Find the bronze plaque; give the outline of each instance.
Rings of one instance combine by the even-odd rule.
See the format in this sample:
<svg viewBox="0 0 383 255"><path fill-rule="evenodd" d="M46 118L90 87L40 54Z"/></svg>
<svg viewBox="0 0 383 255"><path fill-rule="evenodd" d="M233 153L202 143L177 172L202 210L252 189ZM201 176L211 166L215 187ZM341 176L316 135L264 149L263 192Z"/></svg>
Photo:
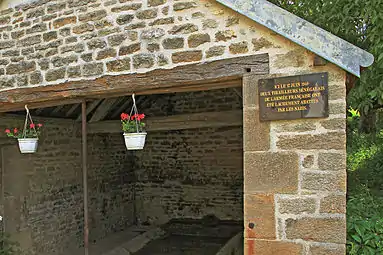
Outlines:
<svg viewBox="0 0 383 255"><path fill-rule="evenodd" d="M328 105L328 73L316 73L313 74L275 78L271 79L263 79L259 80L260 121L277 120L288 120L304 118L323 118L329 116Z"/></svg>

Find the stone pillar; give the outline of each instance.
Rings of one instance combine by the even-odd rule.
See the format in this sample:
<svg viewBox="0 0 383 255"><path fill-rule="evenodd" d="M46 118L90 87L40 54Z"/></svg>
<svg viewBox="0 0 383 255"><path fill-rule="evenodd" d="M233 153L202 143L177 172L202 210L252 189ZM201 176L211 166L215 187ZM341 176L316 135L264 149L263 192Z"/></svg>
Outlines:
<svg viewBox="0 0 383 255"><path fill-rule="evenodd" d="M259 76L250 73L244 76L243 83L244 145L244 240L245 255L293 255L297 254L312 255L326 254L337 255L345 254L346 229L345 208L346 177L345 166L345 94L345 84L335 87L334 76L330 74L329 79L330 94L330 117L326 119L319 119L284 121L260 122L257 90Z"/></svg>

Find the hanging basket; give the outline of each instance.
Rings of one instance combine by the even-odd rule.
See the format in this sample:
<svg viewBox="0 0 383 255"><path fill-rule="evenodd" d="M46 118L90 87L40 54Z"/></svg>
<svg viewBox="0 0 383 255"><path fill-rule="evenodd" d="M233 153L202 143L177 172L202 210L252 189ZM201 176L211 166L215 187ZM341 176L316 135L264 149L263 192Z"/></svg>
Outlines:
<svg viewBox="0 0 383 255"><path fill-rule="evenodd" d="M34 153L37 151L38 143L38 133L36 129L36 127L32 119L32 117L28 108L26 104L25 106L26 112L26 116L24 126L23 133L21 138L18 138L18 142L20 151L23 154L30 153ZM30 130L31 128L33 135L34 133L33 137L27 137L31 134L27 131L28 121L30 122ZM42 124L37 124L40 125Z"/></svg>
<svg viewBox="0 0 383 255"><path fill-rule="evenodd" d="M38 143L38 138L18 138L18 142L20 151L22 154L32 153L34 153L37 151Z"/></svg>
<svg viewBox="0 0 383 255"><path fill-rule="evenodd" d="M145 132L141 132L143 133L124 133L123 136L124 134L125 143L127 150L142 150L144 147L147 133Z"/></svg>
<svg viewBox="0 0 383 255"><path fill-rule="evenodd" d="M143 114L138 114L134 93L132 95L133 106L129 114L123 113L121 115L121 119L124 133L123 134L127 150L142 150L144 147L147 133L143 129L145 125L141 120L146 116Z"/></svg>

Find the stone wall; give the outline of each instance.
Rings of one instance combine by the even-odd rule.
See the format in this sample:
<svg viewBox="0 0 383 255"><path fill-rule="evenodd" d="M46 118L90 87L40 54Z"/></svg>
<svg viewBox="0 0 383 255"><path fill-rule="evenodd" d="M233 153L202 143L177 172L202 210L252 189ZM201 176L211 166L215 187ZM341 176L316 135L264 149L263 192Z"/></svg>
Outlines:
<svg viewBox="0 0 383 255"><path fill-rule="evenodd" d="M13 7L23 4L26 4L34 2L36 0L2 0L0 3L0 11Z"/></svg>
<svg viewBox="0 0 383 255"><path fill-rule="evenodd" d="M88 179L89 191L89 198L90 242L96 241L112 233L124 230L129 226L133 224L135 219L134 196L134 185L135 181L134 170L132 166L132 157L127 153L122 136L120 134L104 135L94 135L88 136L88 163L89 175Z"/></svg>
<svg viewBox="0 0 383 255"><path fill-rule="evenodd" d="M243 217L243 176L242 127L214 128L149 133L145 150L138 152L127 152L121 134L93 134L88 136L88 167L90 242L96 242L112 233L120 231L135 223L161 224L173 218L201 218L209 214L213 214L220 218L240 221ZM45 126L37 153L32 155L20 155L15 142L1 134L5 154L5 188L12 190L5 194L5 220L8 225L7 230L32 254L61 254L82 244L83 236L83 198L81 156L81 136L79 123L65 120L49 119L41 119ZM148 115L163 116L172 114L241 109L242 98L232 88L202 92L170 94L153 96L144 111ZM0 130L13 126L22 127L23 121L21 117L7 118L0 120ZM8 181L14 183L11 188L7 186ZM23 208L13 205L25 203Z"/></svg>
<svg viewBox="0 0 383 255"><path fill-rule="evenodd" d="M329 72L329 118L285 121L260 122L257 86L257 75L245 75L244 80L244 166L245 180L244 184L245 238L245 254L295 254L316 255L325 254L344 255L346 238L346 150L345 119L346 113L345 90L345 72L331 65L325 67L307 68L307 72Z"/></svg>
<svg viewBox="0 0 383 255"><path fill-rule="evenodd" d="M213 214L222 219L243 220L243 165L242 126L227 128L211 128L154 132L148 132L147 142L143 151L132 153L137 181L136 191L137 222L146 222L154 224L161 224L172 218L201 218L209 214ZM151 103L141 105L140 110L148 116L161 116L203 112L214 112L236 110L241 110L242 106L241 90L227 89L185 93L176 93L150 96L147 101Z"/></svg>
<svg viewBox="0 0 383 255"><path fill-rule="evenodd" d="M194 62L201 62L243 55L258 54L268 52L275 56L286 53L286 49L281 48L285 40L272 34L264 28L213 1L196 1L151 0L134 2L122 0L101 1L97 0L77 0L53 1L42 0L0 11L0 76L0 91L18 87L49 85L75 80L92 79L107 74L114 75L147 71L160 68L169 68ZM302 64L299 59L292 58L288 60L296 65Z"/></svg>
<svg viewBox="0 0 383 255"><path fill-rule="evenodd" d="M219 219L224 219L241 221L243 217L243 172L242 127L207 129L161 132L154 132L149 134L145 149L141 152L135 154L135 165L137 177L136 191L137 215L139 221L155 224L161 224L173 218L199 218L211 214L216 215Z"/></svg>
<svg viewBox="0 0 383 255"><path fill-rule="evenodd" d="M49 121L44 123L45 127L37 153L32 155L23 155L19 153L16 143L2 148L4 167L3 171L4 187L4 220L6 232L11 233L13 238L20 242L22 248L29 254L50 254L54 252L60 253L64 248L74 245L80 245L81 241L83 220L82 206L83 202L82 192L81 155L81 137L78 128L72 124L56 123ZM5 127L22 126L23 120L17 121L10 119L6 120L2 118L0 126L3 131Z"/></svg>
<svg viewBox="0 0 383 255"><path fill-rule="evenodd" d="M1 32L0 89L5 90L20 87L58 84L68 81L92 79L106 75L114 75L144 72L160 68L169 69L192 62L202 62L236 56L269 53L270 73L290 75L317 72L329 72L330 118L309 120L258 122L257 77L251 74L244 76L244 134L243 143L245 154L244 166L245 218L245 254L345 254L345 203L346 183L345 160L345 71L329 63L321 67L313 67L314 54L211 0L190 1L152 0L138 2L121 0L43 1L3 11L0 16Z"/></svg>
<svg viewBox="0 0 383 255"><path fill-rule="evenodd" d="M78 123L67 121L54 121L45 119L43 122L45 126L37 153L32 155L20 155L16 143L11 140L12 145L3 148L4 158L4 187L5 227L29 254L65 254L69 249L82 245L83 235L83 192L81 158L81 135ZM133 223L134 218L132 169L121 137L116 135L106 136L91 135L89 139L89 204L90 238L91 242L97 241L111 233L121 231ZM0 125L1 130L7 127L16 125L20 127L23 121L17 121L13 118L2 118ZM10 140L1 139L9 144Z"/></svg>

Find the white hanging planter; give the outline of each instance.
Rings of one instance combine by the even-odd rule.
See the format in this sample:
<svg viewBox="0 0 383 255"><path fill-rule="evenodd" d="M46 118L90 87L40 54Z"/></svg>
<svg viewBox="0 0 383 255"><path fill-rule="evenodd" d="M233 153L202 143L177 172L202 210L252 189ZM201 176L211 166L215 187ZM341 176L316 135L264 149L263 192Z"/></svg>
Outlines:
<svg viewBox="0 0 383 255"><path fill-rule="evenodd" d="M124 134L125 143L127 150L142 150L144 147L147 133L146 132L143 132L139 133L124 133L123 136Z"/></svg>
<svg viewBox="0 0 383 255"><path fill-rule="evenodd" d="M24 154L29 153L34 153L37 151L38 143L38 138L18 138L18 141L20 152Z"/></svg>

